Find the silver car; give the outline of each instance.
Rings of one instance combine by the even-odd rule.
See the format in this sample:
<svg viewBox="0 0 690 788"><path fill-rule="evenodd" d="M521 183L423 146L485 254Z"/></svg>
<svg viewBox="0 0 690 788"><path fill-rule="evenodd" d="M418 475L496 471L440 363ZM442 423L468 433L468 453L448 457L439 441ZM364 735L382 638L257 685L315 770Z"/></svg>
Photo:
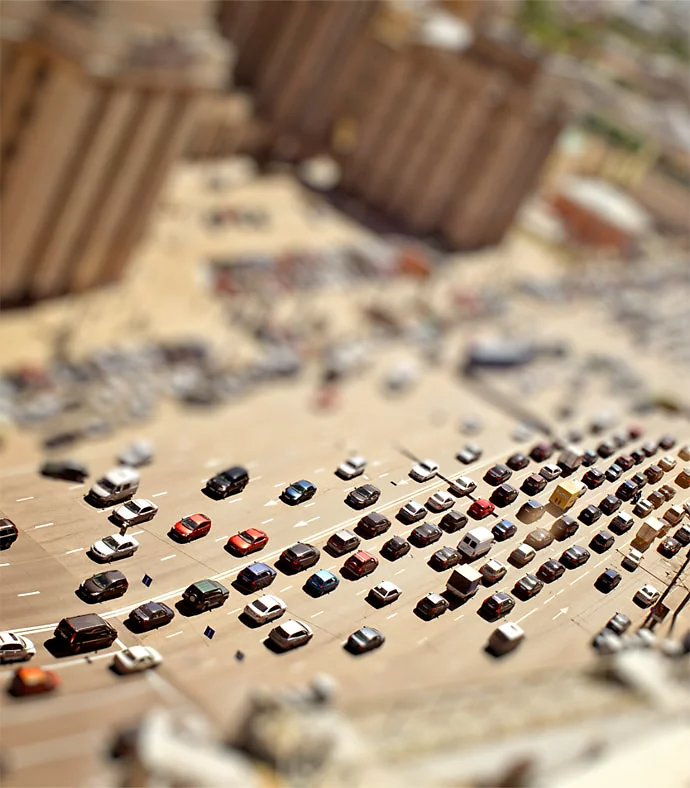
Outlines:
<svg viewBox="0 0 690 788"><path fill-rule="evenodd" d="M264 624L274 620L282 616L286 612L287 607L283 600L276 596L267 594L262 596L245 606L244 613L250 619L259 624Z"/></svg>
<svg viewBox="0 0 690 788"><path fill-rule="evenodd" d="M313 632L309 626L299 621L290 619L271 630L268 637L270 641L282 650L289 650L303 645L310 641L313 636Z"/></svg>
<svg viewBox="0 0 690 788"><path fill-rule="evenodd" d="M158 513L158 506L148 499L136 498L129 501L125 504L117 508L112 514L113 518L123 524L130 525L138 524L149 521Z"/></svg>

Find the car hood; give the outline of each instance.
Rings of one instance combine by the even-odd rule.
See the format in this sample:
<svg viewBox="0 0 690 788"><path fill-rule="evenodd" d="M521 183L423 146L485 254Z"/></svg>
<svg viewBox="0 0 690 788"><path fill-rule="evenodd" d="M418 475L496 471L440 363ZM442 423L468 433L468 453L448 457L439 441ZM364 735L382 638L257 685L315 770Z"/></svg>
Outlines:
<svg viewBox="0 0 690 788"><path fill-rule="evenodd" d="M92 579L88 579L83 581L81 585L82 590L90 595L98 595L105 590L100 587L96 585Z"/></svg>
<svg viewBox="0 0 690 788"><path fill-rule="evenodd" d="M109 497L110 493L108 490L98 483L95 483L91 488L90 492L92 496L99 498L105 498Z"/></svg>
<svg viewBox="0 0 690 788"><path fill-rule="evenodd" d="M136 513L129 509L125 507L121 507L121 508L117 510L117 516L123 520L130 520L140 515Z"/></svg>
<svg viewBox="0 0 690 788"><path fill-rule="evenodd" d="M101 555L112 555L115 551L104 543L103 540L99 540L91 546L91 551L97 553Z"/></svg>
<svg viewBox="0 0 690 788"><path fill-rule="evenodd" d="M302 492L295 488L291 486L286 488L284 492L284 496L291 498L299 498Z"/></svg>

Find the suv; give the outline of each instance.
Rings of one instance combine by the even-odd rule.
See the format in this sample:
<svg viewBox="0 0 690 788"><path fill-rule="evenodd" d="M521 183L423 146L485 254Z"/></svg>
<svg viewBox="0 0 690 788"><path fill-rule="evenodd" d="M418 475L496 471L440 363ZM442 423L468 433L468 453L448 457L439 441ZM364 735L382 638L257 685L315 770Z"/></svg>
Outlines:
<svg viewBox="0 0 690 788"><path fill-rule="evenodd" d="M442 517L439 523L440 527L447 533L453 533L463 528L467 524L468 519L466 514L455 510L451 510Z"/></svg>
<svg viewBox="0 0 690 788"><path fill-rule="evenodd" d="M241 466L234 466L221 472L209 479L206 483L206 490L216 497L220 498L224 498L230 495L242 492L249 482L249 475L247 470Z"/></svg>
<svg viewBox="0 0 690 788"><path fill-rule="evenodd" d="M349 557L346 561L343 567L349 573L356 578L361 578L373 572L378 567L378 560L366 551L358 551Z"/></svg>
<svg viewBox="0 0 690 788"><path fill-rule="evenodd" d="M494 620L509 613L515 606L515 601L513 597L504 592L497 592L483 601L480 611L483 611L487 618Z"/></svg>
<svg viewBox="0 0 690 788"><path fill-rule="evenodd" d="M250 593L265 588L271 584L277 575L276 569L262 562L257 562L241 570L236 578L235 585L244 592Z"/></svg>
<svg viewBox="0 0 690 788"><path fill-rule="evenodd" d="M391 522L389 518L379 513L374 511L361 518L357 527L363 537L368 538L373 538L385 532L390 528Z"/></svg>
<svg viewBox="0 0 690 788"><path fill-rule="evenodd" d="M328 540L326 546L327 551L334 557L338 557L357 549L361 542L360 538L348 530L341 530L332 535Z"/></svg>
<svg viewBox="0 0 690 788"><path fill-rule="evenodd" d="M118 634L115 628L99 616L94 614L86 614L62 619L54 631L54 637L60 647L72 654L88 651L92 651L110 647L117 638Z"/></svg>
<svg viewBox="0 0 690 788"><path fill-rule="evenodd" d="M3 517L0 520L0 549L7 549L15 542L18 537L18 528L9 518Z"/></svg>
<svg viewBox="0 0 690 788"><path fill-rule="evenodd" d="M591 540L589 546L597 552L601 553L611 548L615 541L613 534L606 530L600 530Z"/></svg>
<svg viewBox="0 0 690 788"><path fill-rule="evenodd" d="M301 571L310 567L316 564L320 557L320 551L312 545L305 543L298 542L283 552L280 557L281 562L292 571Z"/></svg>
<svg viewBox="0 0 690 788"><path fill-rule="evenodd" d="M82 582L78 589L78 593L81 598L88 602L101 602L110 599L118 598L124 595L128 589L128 582L124 574L118 570L112 570L96 574Z"/></svg>
<svg viewBox="0 0 690 788"><path fill-rule="evenodd" d="M103 507L122 502L132 497L138 490L140 478L136 470L124 466L112 470L92 486L86 497L88 501L97 506Z"/></svg>
<svg viewBox="0 0 690 788"><path fill-rule="evenodd" d="M190 608L197 612L203 612L223 605L227 600L229 596L229 591L220 583L211 579L206 579L192 584L183 592L182 599Z"/></svg>

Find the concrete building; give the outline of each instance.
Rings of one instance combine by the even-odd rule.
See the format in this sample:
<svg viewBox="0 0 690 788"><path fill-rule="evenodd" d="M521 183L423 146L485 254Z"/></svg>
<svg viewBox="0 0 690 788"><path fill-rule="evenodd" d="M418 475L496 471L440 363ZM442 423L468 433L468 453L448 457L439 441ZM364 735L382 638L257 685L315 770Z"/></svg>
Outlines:
<svg viewBox="0 0 690 788"><path fill-rule="evenodd" d="M2 104L0 117L2 200L0 297L4 306L82 290L118 280L146 222L169 166L179 155L201 104L215 89L226 86L231 72L230 47L215 33L211 3L180 0L164 3L141 0L133 4L112 0L59 2L6 0L0 9Z"/></svg>

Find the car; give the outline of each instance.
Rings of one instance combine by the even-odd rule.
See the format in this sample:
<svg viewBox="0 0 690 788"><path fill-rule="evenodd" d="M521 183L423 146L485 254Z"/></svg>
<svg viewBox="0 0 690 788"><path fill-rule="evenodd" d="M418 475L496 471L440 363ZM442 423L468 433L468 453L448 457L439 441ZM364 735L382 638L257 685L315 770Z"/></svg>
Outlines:
<svg viewBox="0 0 690 788"><path fill-rule="evenodd" d="M439 594L435 593L430 593L419 600L415 608L416 612L428 620L439 617L449 609L449 601Z"/></svg>
<svg viewBox="0 0 690 788"><path fill-rule="evenodd" d="M116 509L112 513L113 519L122 524L128 526L137 525L152 520L159 511L158 506L148 499L138 498L134 498Z"/></svg>
<svg viewBox="0 0 690 788"><path fill-rule="evenodd" d="M306 624L294 619L289 619L270 631L268 638L273 644L284 651L299 647L309 642L313 636L313 630Z"/></svg>
<svg viewBox="0 0 690 788"><path fill-rule="evenodd" d="M637 483L629 479L623 482L616 490L615 497L621 501L628 501L632 499L638 491Z"/></svg>
<svg viewBox="0 0 690 788"><path fill-rule="evenodd" d="M360 538L349 530L340 530L329 537L326 546L327 550L332 556L337 557L344 555L357 549L361 542Z"/></svg>
<svg viewBox="0 0 690 788"><path fill-rule="evenodd" d="M256 623L261 625L269 622L281 617L287 611L287 606L283 600L274 595L266 594L247 604L243 611L244 615Z"/></svg>
<svg viewBox="0 0 690 788"><path fill-rule="evenodd" d="M536 550L541 550L550 546L554 540L554 535L551 531L538 527L528 533L524 540L528 545Z"/></svg>
<svg viewBox="0 0 690 788"><path fill-rule="evenodd" d="M403 536L396 535L387 541L381 548L381 555L390 560L395 560L407 554L411 549L408 541Z"/></svg>
<svg viewBox="0 0 690 788"><path fill-rule="evenodd" d="M283 565L294 572L302 571L316 564L320 558L320 553L319 549L312 545L307 543L298 542L285 550L281 553L280 560Z"/></svg>
<svg viewBox="0 0 690 788"><path fill-rule="evenodd" d="M396 585L389 581L382 581L372 588L369 594L371 599L381 606L384 606L390 604L398 599L403 591Z"/></svg>
<svg viewBox="0 0 690 788"><path fill-rule="evenodd" d="M493 490L490 499L496 506L506 506L514 502L518 496L518 490L506 483L501 485Z"/></svg>
<svg viewBox="0 0 690 788"><path fill-rule="evenodd" d="M658 488L658 492L662 494L667 502L671 500L675 496L677 492L675 488L668 484L664 484Z"/></svg>
<svg viewBox="0 0 690 788"><path fill-rule="evenodd" d="M679 527L673 535L674 540L675 539L682 544L680 545L686 546L690 544L690 524L686 524Z"/></svg>
<svg viewBox="0 0 690 788"><path fill-rule="evenodd" d="M391 527L391 522L389 518L377 512L371 512L360 519L357 525L357 529L362 536L366 538L373 538L387 531Z"/></svg>
<svg viewBox="0 0 690 788"><path fill-rule="evenodd" d="M658 444L652 441L648 441L643 444L640 448L643 453L644 453L646 457L650 457L654 455L658 450Z"/></svg>
<svg viewBox="0 0 690 788"><path fill-rule="evenodd" d="M617 587L621 581L621 576L619 572L612 568L608 568L603 572L601 573L595 582L595 586L600 590L608 593L609 592Z"/></svg>
<svg viewBox="0 0 690 788"><path fill-rule="evenodd" d="M136 468L150 464L153 461L154 455L153 447L151 443L145 440L139 440L134 442L120 453L117 459L120 464L131 467Z"/></svg>
<svg viewBox="0 0 690 788"><path fill-rule="evenodd" d="M372 627L364 626L354 632L349 636L345 646L351 653L359 654L374 650L382 646L385 641L385 636L378 630Z"/></svg>
<svg viewBox="0 0 690 788"><path fill-rule="evenodd" d="M633 458L629 455L619 455L614 461L614 463L624 470L622 471L627 471L631 469L635 463Z"/></svg>
<svg viewBox="0 0 690 788"><path fill-rule="evenodd" d="M0 631L0 664L5 664L11 662L26 661L32 658L36 655L36 649L32 641L22 635L6 631Z"/></svg>
<svg viewBox="0 0 690 788"><path fill-rule="evenodd" d="M625 512L619 512L611 521L608 527L610 531L617 535L622 535L630 530L634 524L634 520L632 516Z"/></svg>
<svg viewBox="0 0 690 788"><path fill-rule="evenodd" d="M638 492L642 490L648 483L647 476L643 473L638 471L630 477L630 481L634 482L638 488Z"/></svg>
<svg viewBox="0 0 690 788"><path fill-rule="evenodd" d="M460 553L455 548L446 546L434 552L429 561L429 564L435 569L442 571L453 567L460 563L461 557Z"/></svg>
<svg viewBox="0 0 690 788"><path fill-rule="evenodd" d="M614 463L605 471L605 476L607 480L612 482L617 480L622 476L623 470L621 467Z"/></svg>
<svg viewBox="0 0 690 788"><path fill-rule="evenodd" d="M104 563L122 559L132 555L139 549L139 543L137 539L131 536L123 535L116 533L108 536L92 544L89 550L90 555L98 561Z"/></svg>
<svg viewBox="0 0 690 788"><path fill-rule="evenodd" d="M533 560L536 554L534 548L524 543L522 543L511 552L508 558L509 562L515 566L522 567Z"/></svg>
<svg viewBox="0 0 690 788"><path fill-rule="evenodd" d="M585 564L590 559L590 552L585 548L578 545L574 545L563 552L559 560L567 569L574 569Z"/></svg>
<svg viewBox="0 0 690 788"><path fill-rule="evenodd" d="M640 607L647 608L656 603L660 597L660 592L655 587L650 584L644 584L634 595L633 599Z"/></svg>
<svg viewBox="0 0 690 788"><path fill-rule="evenodd" d="M505 465L501 464L497 464L488 469L483 478L489 484L493 486L498 486L508 481L512 475L512 471Z"/></svg>
<svg viewBox="0 0 690 788"><path fill-rule="evenodd" d="M580 521L587 525L591 525L597 521L602 515L601 509L595 505L590 504L581 511L578 517Z"/></svg>
<svg viewBox="0 0 690 788"><path fill-rule="evenodd" d="M543 581L542 581L532 574L527 574L517 581L513 589L513 593L519 598L523 600L529 599L535 596L543 589L544 585Z"/></svg>
<svg viewBox="0 0 690 788"><path fill-rule="evenodd" d="M424 518L428 513L427 509L416 501L412 500L409 501L401 507L398 513L398 517L404 522L410 524L418 521Z"/></svg>
<svg viewBox="0 0 690 788"><path fill-rule="evenodd" d="M439 466L434 460L426 459L415 464L409 472L409 476L413 479L419 482L425 482L430 480L436 476Z"/></svg>
<svg viewBox="0 0 690 788"><path fill-rule="evenodd" d="M85 465L75 460L67 459L62 460L50 460L43 463L40 470L41 475L51 478L74 482L83 483L89 475L89 471Z"/></svg>
<svg viewBox="0 0 690 788"><path fill-rule="evenodd" d="M206 482L206 490L214 496L218 498L225 498L232 494L242 493L249 481L249 475L247 470L241 466L233 466L215 475Z"/></svg>
<svg viewBox="0 0 690 788"><path fill-rule="evenodd" d="M642 552L633 548L631 548L627 554L623 558L620 565L630 571L634 571L639 567L643 557Z"/></svg>
<svg viewBox="0 0 690 788"><path fill-rule="evenodd" d="M667 451L674 447L676 443L675 437L669 434L665 434L667 435L662 436L658 442L658 447L663 450Z"/></svg>
<svg viewBox="0 0 690 788"><path fill-rule="evenodd" d="M623 635L631 625L631 621L629 617L623 613L616 612L606 624L606 628L618 635Z"/></svg>
<svg viewBox="0 0 690 788"><path fill-rule="evenodd" d="M338 466L335 472L339 477L345 480L349 480L357 477L363 474L366 468L367 461L360 455L350 457Z"/></svg>
<svg viewBox="0 0 690 788"><path fill-rule="evenodd" d="M357 551L346 560L343 566L344 570L355 578L361 578L373 572L378 566L378 560L368 552L364 551Z"/></svg>
<svg viewBox="0 0 690 788"><path fill-rule="evenodd" d="M603 472L597 468L590 468L582 477L582 481L590 490L598 488L606 480Z"/></svg>
<svg viewBox="0 0 690 788"><path fill-rule="evenodd" d="M17 526L8 517L0 517L0 550L6 550L17 540L19 533Z"/></svg>
<svg viewBox="0 0 690 788"><path fill-rule="evenodd" d="M520 489L525 493L529 495L535 495L541 492L547 486L547 481L540 473L531 473L524 481Z"/></svg>
<svg viewBox="0 0 690 788"><path fill-rule="evenodd" d="M651 504L654 509L657 509L665 503L665 497L660 491L656 490L651 492L647 497L648 502Z"/></svg>
<svg viewBox="0 0 690 788"><path fill-rule="evenodd" d="M634 514L642 518L646 518L654 511L654 507L650 501L645 498L643 498L636 504L633 510Z"/></svg>
<svg viewBox="0 0 690 788"><path fill-rule="evenodd" d="M644 473L647 478L649 484L655 484L661 480L664 472L660 466L655 464L652 464L645 469Z"/></svg>
<svg viewBox="0 0 690 788"><path fill-rule="evenodd" d="M585 467L589 467L593 465L598 461L599 457L595 451L591 449L585 449L582 454L582 465Z"/></svg>
<svg viewBox="0 0 690 788"><path fill-rule="evenodd" d="M269 539L268 535L262 530L255 528L249 528L230 537L225 547L234 554L242 557L261 550L266 547Z"/></svg>
<svg viewBox="0 0 690 788"><path fill-rule="evenodd" d="M503 592L498 592L484 600L480 608L480 612L484 614L490 620L495 620L502 616L507 615L515 606L515 599L507 593Z"/></svg>
<svg viewBox="0 0 690 788"><path fill-rule="evenodd" d="M110 599L118 598L124 595L128 588L128 581L122 572L115 570L109 570L109 571L98 573L87 579L82 582L78 590L79 595L86 601L91 602L101 602Z"/></svg>
<svg viewBox="0 0 690 788"><path fill-rule="evenodd" d="M616 450L616 445L612 441L606 440L598 445L596 450L598 454L601 458L605 459L613 455Z"/></svg>
<svg viewBox="0 0 690 788"><path fill-rule="evenodd" d="M291 505L296 505L308 501L315 495L317 488L313 483L307 480L299 480L285 488L281 494L282 501Z"/></svg>
<svg viewBox="0 0 690 788"><path fill-rule="evenodd" d="M536 445L530 450L529 455L534 462L543 462L549 459L552 455L554 450L551 444L545 442L541 442Z"/></svg>
<svg viewBox="0 0 690 788"><path fill-rule="evenodd" d="M690 461L690 444L684 444L679 450L678 454L680 459L684 461Z"/></svg>
<svg viewBox="0 0 690 788"><path fill-rule="evenodd" d="M11 694L18 697L54 691L60 684L61 680L56 672L36 666L23 667L16 670L11 681L9 690Z"/></svg>
<svg viewBox="0 0 690 788"><path fill-rule="evenodd" d="M468 476L460 476L452 484L450 490L457 496L464 496L473 493L477 487L477 483Z"/></svg>
<svg viewBox="0 0 690 788"><path fill-rule="evenodd" d="M381 490L373 485L369 484L365 484L354 489L349 492L345 500L347 504L356 509L362 509L375 504L379 499L381 494Z"/></svg>
<svg viewBox="0 0 690 788"><path fill-rule="evenodd" d="M645 461L646 455L641 450L635 449L630 452L630 456L633 460L634 464L638 465Z"/></svg>
<svg viewBox="0 0 690 788"><path fill-rule="evenodd" d="M468 519L466 514L453 509L453 510L447 512L441 519L439 523L440 527L447 533L453 533L463 528L467 524Z"/></svg>
<svg viewBox="0 0 690 788"><path fill-rule="evenodd" d="M504 541L511 537L517 533L517 526L509 520L503 519L492 528L492 534L497 541Z"/></svg>
<svg viewBox="0 0 690 788"><path fill-rule="evenodd" d="M138 631L147 631L159 628L168 624L172 621L175 615L174 611L167 605L161 602L150 601L137 607L130 612L128 617L131 625Z"/></svg>
<svg viewBox="0 0 690 788"><path fill-rule="evenodd" d="M338 586L340 581L337 576L328 570L319 570L308 578L305 584L305 590L314 596L322 596L335 590Z"/></svg>
<svg viewBox="0 0 690 788"><path fill-rule="evenodd" d="M549 559L540 566L536 573L539 578L548 583L555 581L563 575L565 571L565 566L560 561L553 559Z"/></svg>
<svg viewBox="0 0 690 788"><path fill-rule="evenodd" d="M455 499L447 491L437 491L429 497L426 503L426 507L430 510L436 512L441 512L450 509L455 504Z"/></svg>
<svg viewBox="0 0 690 788"><path fill-rule="evenodd" d="M482 453L482 449L472 444L469 444L456 454L456 459L464 464L470 464L480 458Z"/></svg>
<svg viewBox="0 0 690 788"><path fill-rule="evenodd" d="M658 460L658 465L664 472L668 472L672 470L676 467L677 462L675 458L671 455L666 455Z"/></svg>
<svg viewBox="0 0 690 788"><path fill-rule="evenodd" d="M485 518L494 512L495 508L494 504L487 500L482 498L479 498L472 503L468 510L468 513L473 519L480 520Z"/></svg>
<svg viewBox="0 0 690 788"><path fill-rule="evenodd" d="M539 473L547 482L551 482L562 475L562 469L558 465L554 464L546 464L540 468Z"/></svg>
<svg viewBox="0 0 690 788"><path fill-rule="evenodd" d="M622 638L607 628L605 628L593 638L592 645L601 655L610 655L618 653L624 649L625 645Z"/></svg>
<svg viewBox="0 0 690 788"><path fill-rule="evenodd" d="M571 515L562 515L559 519L555 521L551 529L554 537L560 541L564 540L575 534L579 528L579 524Z"/></svg>
<svg viewBox="0 0 690 788"><path fill-rule="evenodd" d="M675 478L676 483L683 489L687 489L690 485L690 466L684 466Z"/></svg>
<svg viewBox="0 0 690 788"><path fill-rule="evenodd" d="M524 523L530 524L540 519L543 515L545 511L544 505L537 499L531 499L521 505L517 513L517 516L520 521Z"/></svg>
<svg viewBox="0 0 690 788"><path fill-rule="evenodd" d="M524 453L518 452L512 455L506 460L506 464L510 469L514 471L518 471L524 469L529 464L530 460Z"/></svg>
<svg viewBox="0 0 690 788"><path fill-rule="evenodd" d="M409 541L419 547L426 547L440 540L443 534L442 530L436 525L428 522L424 522L412 530L409 537Z"/></svg>
<svg viewBox="0 0 690 788"><path fill-rule="evenodd" d="M676 539L672 537L667 537L658 545L658 552L668 558L674 557L682 549L682 544Z"/></svg>
<svg viewBox="0 0 690 788"><path fill-rule="evenodd" d="M599 502L598 506L601 511L602 512L608 515L612 515L619 509L623 502L615 495L607 495Z"/></svg>
<svg viewBox="0 0 690 788"><path fill-rule="evenodd" d="M500 581L506 574L508 569L505 564L495 559L491 559L478 569L486 585L492 585Z"/></svg>
<svg viewBox="0 0 690 788"><path fill-rule="evenodd" d="M200 513L196 513L185 517L175 523L170 532L170 536L178 541L184 542L188 542L207 535L210 531L212 526L212 522L210 518L204 514Z"/></svg>
<svg viewBox="0 0 690 788"><path fill-rule="evenodd" d="M115 671L121 674L128 674L155 668L162 664L162 657L158 651L152 647L143 645L135 645L117 652L114 657L112 664Z"/></svg>

